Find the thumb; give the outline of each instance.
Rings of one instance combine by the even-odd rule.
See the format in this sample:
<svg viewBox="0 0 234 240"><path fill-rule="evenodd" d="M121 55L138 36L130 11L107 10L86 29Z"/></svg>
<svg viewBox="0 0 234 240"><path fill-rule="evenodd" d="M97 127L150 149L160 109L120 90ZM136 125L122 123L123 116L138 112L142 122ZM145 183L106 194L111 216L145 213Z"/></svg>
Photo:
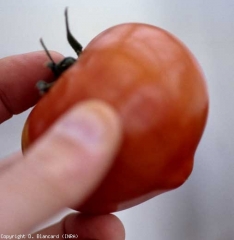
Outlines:
<svg viewBox="0 0 234 240"><path fill-rule="evenodd" d="M119 146L121 137L121 129L119 120L114 110L104 103L99 101L88 101L75 107L66 114L49 130L26 152L24 160L17 164L7 172L1 175L0 182L0 187L3 198L0 199L0 205L3 211L0 218L4 220L3 226L0 219L0 224L7 233L9 229L12 233L28 231L43 220L65 207L78 205L84 201L98 185L105 175L112 163ZM9 192L9 182L11 187ZM23 224L20 220L24 219Z"/></svg>

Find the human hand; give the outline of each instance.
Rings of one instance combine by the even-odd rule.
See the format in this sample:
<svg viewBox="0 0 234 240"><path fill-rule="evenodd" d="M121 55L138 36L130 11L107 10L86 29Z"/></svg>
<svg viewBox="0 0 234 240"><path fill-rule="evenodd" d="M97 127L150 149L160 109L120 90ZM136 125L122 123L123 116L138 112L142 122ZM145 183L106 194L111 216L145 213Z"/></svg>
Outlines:
<svg viewBox="0 0 234 240"><path fill-rule="evenodd" d="M75 106L59 119L57 123L49 130L23 155L19 153L0 161L0 188L1 192L0 205L0 234L22 234L29 233L36 226L66 207L76 205L83 202L94 190L103 178L110 167L121 141L121 125L115 112L107 104L93 100ZM35 85L38 80L42 79L48 81L53 78L48 68L40 67L48 60L43 51L9 57L0 60L0 123L14 115L22 112L35 104L39 98ZM79 239L97 239L120 240L124 239L124 229L122 223L113 215L92 216L80 214L71 214L58 223L41 231L42 234L78 234ZM53 59L62 59L59 54L53 53Z"/></svg>

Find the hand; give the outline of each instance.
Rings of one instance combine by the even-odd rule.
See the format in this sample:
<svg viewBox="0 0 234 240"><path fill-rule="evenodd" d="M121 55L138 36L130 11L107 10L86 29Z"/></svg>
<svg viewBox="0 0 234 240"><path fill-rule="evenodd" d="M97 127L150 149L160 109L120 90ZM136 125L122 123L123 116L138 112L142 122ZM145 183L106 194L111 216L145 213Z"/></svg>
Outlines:
<svg viewBox="0 0 234 240"><path fill-rule="evenodd" d="M108 170L118 149L121 139L121 129L120 122L114 110L101 101L92 101L84 102L74 107L63 116L23 155L19 153L0 161L0 189L1 193L0 204L0 234L22 234L29 233L36 226L66 207L71 207L80 203L93 192ZM27 54L9 57L0 60L0 122L7 120L14 114L18 114L34 105L39 98L35 85L38 80L42 79L48 81L52 79L52 75L48 69L41 66L48 60L44 52L35 52ZM80 239L100 239L117 240L124 239L124 229L122 223L113 215L91 216L80 214L71 214L55 225L41 231L44 234L78 234ZM53 53L53 59L62 59L59 54Z"/></svg>

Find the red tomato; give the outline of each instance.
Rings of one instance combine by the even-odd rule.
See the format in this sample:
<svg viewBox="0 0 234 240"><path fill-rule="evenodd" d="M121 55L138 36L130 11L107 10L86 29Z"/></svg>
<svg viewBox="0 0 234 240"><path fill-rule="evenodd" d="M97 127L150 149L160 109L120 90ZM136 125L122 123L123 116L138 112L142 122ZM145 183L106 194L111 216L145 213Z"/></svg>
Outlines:
<svg viewBox="0 0 234 240"><path fill-rule="evenodd" d="M77 206L77 210L93 213L104 213L122 210L138 204L166 191L176 188L185 182L192 171L195 151L202 135L206 123L208 108L208 96L204 77L198 64L192 54L181 42L168 32L154 26L143 24L131 23L118 25L106 30L93 39L84 50L76 63L63 73L51 90L41 99L32 111L26 121L22 137L22 144L24 150L45 132L55 121L61 115L77 102L89 99L101 99L110 104L118 113L122 121L124 133L124 137L122 146L111 169L99 187L87 201L81 206Z"/></svg>

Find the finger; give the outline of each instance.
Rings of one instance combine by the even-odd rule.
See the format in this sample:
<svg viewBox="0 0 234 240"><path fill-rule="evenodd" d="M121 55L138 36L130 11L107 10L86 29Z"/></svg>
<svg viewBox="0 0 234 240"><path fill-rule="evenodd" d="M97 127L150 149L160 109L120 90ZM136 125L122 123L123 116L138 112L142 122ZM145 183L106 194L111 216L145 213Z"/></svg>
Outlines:
<svg viewBox="0 0 234 240"><path fill-rule="evenodd" d="M45 51L39 51L30 53L12 56L1 59L0 60L0 123L10 118L13 114L17 114L27 109L35 104L39 98L38 90L35 87L37 81L41 80L50 81L53 79L53 75L51 71L45 65L46 62L48 62L48 58L44 52ZM56 62L62 58L60 54L53 52L51 53Z"/></svg>
<svg viewBox="0 0 234 240"><path fill-rule="evenodd" d="M54 225L40 231L32 235L32 236L36 237L40 237L48 235L58 235L62 240L65 236L64 234L78 236L78 239L84 239L117 240L125 240L125 232L124 227L121 221L114 215L100 215L96 216L92 215L77 214L71 214L58 223Z"/></svg>
<svg viewBox="0 0 234 240"><path fill-rule="evenodd" d="M8 169L14 165L14 164L18 162L22 159L23 159L23 157L21 152L16 152L18 153L15 153L5 158L0 160L0 174L1 174L5 171L10 170Z"/></svg>
<svg viewBox="0 0 234 240"><path fill-rule="evenodd" d="M1 217L0 220L0 233L23 233L28 232L38 224L65 207L69 207L81 204L99 184L112 164L113 158L117 151L120 143L121 135L119 119L113 109L104 103L96 101L89 101L75 107L66 114L40 139L26 153L25 159L0 176L0 187L1 191L0 206Z"/></svg>

